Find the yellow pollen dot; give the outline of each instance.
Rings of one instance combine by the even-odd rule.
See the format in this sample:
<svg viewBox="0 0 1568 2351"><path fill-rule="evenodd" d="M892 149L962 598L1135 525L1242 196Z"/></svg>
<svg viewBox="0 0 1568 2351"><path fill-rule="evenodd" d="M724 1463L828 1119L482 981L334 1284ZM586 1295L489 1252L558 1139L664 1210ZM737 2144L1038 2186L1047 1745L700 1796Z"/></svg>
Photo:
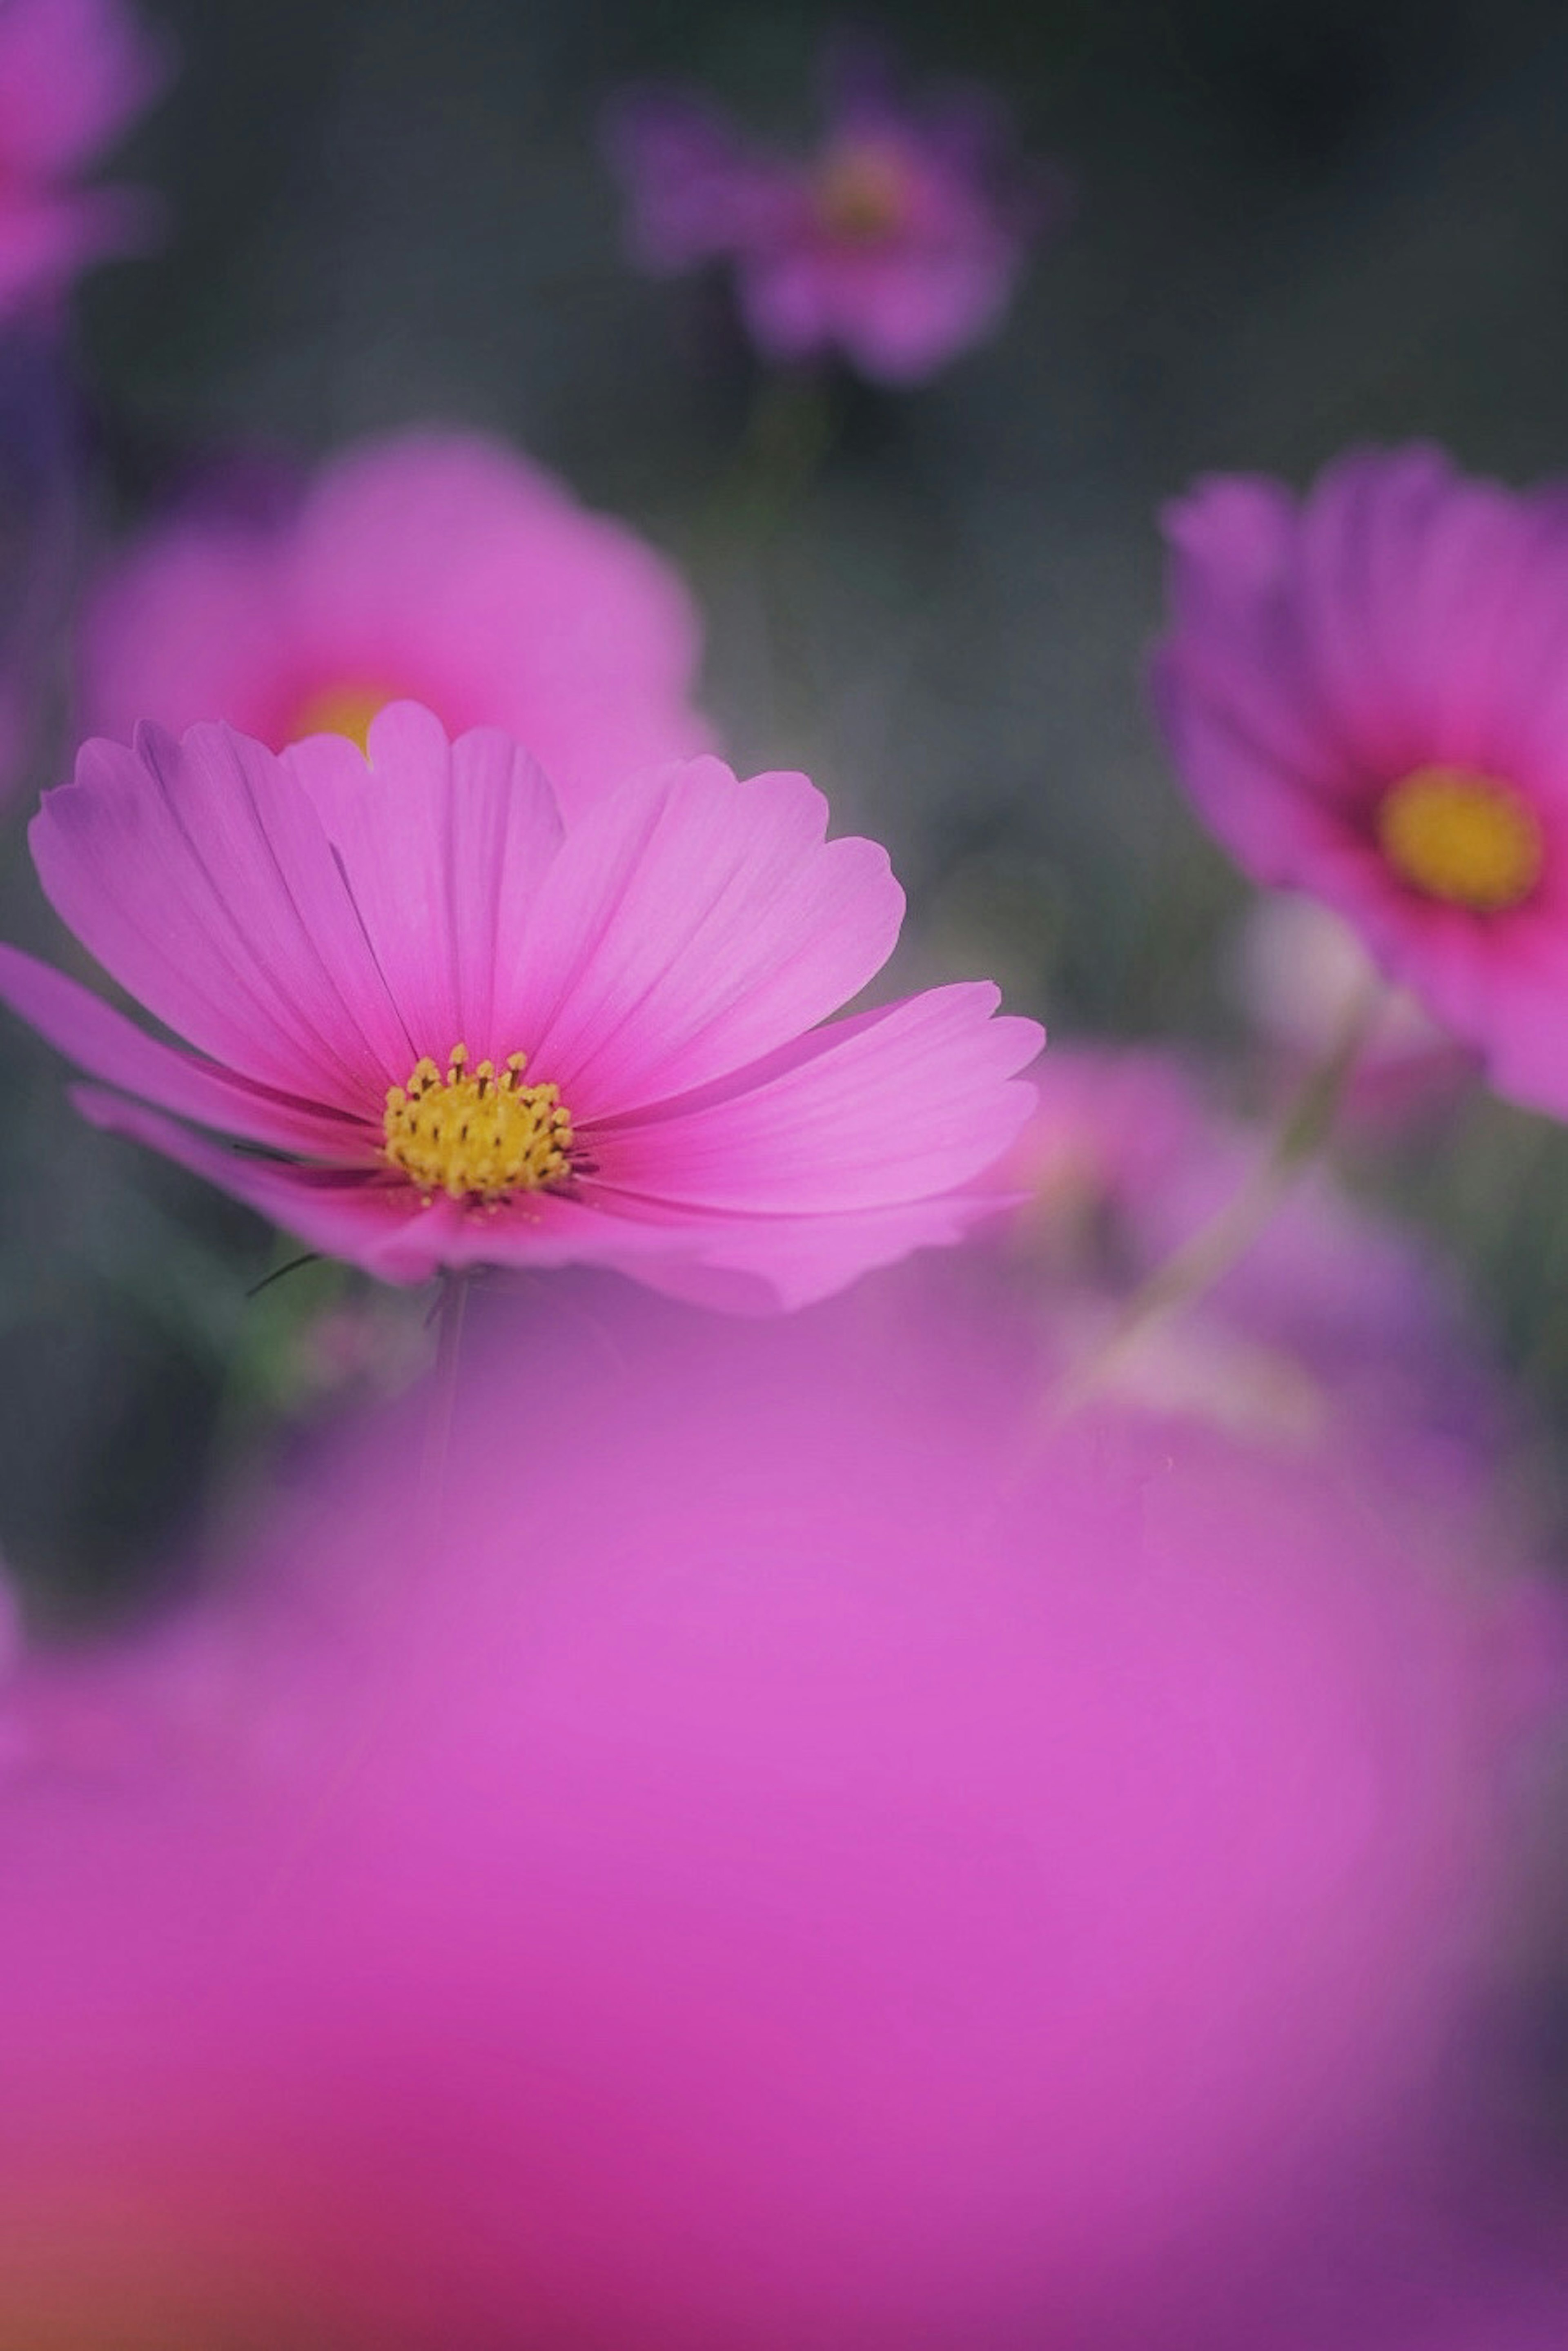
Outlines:
<svg viewBox="0 0 1568 2351"><path fill-rule="evenodd" d="M514 1052L498 1073L489 1059L471 1066L466 1046L458 1042L451 1050L444 1077L434 1060L421 1058L404 1085L389 1088L383 1122L385 1157L423 1194L427 1202L436 1194L492 1206L519 1192L537 1191L559 1184L572 1174L573 1133L570 1111L561 1105L557 1086L524 1084L525 1055Z"/></svg>
<svg viewBox="0 0 1568 2351"><path fill-rule="evenodd" d="M855 244L874 244L897 234L908 217L908 176L899 157L872 143L848 142L831 152L815 175L812 204L820 225L834 238Z"/></svg>
<svg viewBox="0 0 1568 2351"><path fill-rule="evenodd" d="M1511 784L1463 768L1436 765L1418 768L1393 786L1382 800L1376 818L1377 840L1389 864L1403 881L1427 896L1480 914L1501 913L1521 904L1536 889L1543 864L1543 842L1537 817L1521 795Z"/></svg>
<svg viewBox="0 0 1568 2351"><path fill-rule="evenodd" d="M362 753L367 750L369 727L373 720L394 695L386 690L361 684L340 683L309 696L296 714L289 729L288 741L297 741L310 734L335 733L348 737Z"/></svg>

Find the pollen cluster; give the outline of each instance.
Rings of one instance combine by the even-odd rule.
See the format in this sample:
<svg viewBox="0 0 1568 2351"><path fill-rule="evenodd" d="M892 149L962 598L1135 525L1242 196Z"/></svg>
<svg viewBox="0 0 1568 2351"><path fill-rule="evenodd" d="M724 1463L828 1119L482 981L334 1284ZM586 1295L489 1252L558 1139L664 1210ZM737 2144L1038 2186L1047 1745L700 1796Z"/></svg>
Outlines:
<svg viewBox="0 0 1568 2351"><path fill-rule="evenodd" d="M520 1192L543 1190L570 1176L573 1138L571 1119L554 1084L525 1085L526 1055L514 1052L498 1072L487 1058L471 1067L465 1044L453 1046L444 1077L436 1062L426 1056L417 1062L405 1085L389 1088L383 1122L385 1155L429 1200L437 1194L491 1206Z"/></svg>
<svg viewBox="0 0 1568 2351"><path fill-rule="evenodd" d="M1539 820L1523 797L1511 784L1458 768L1430 766L1413 771L1386 792L1376 815L1377 839L1387 862L1403 881L1427 896L1479 914L1498 914L1521 904L1535 888L1542 872L1543 847Z"/></svg>

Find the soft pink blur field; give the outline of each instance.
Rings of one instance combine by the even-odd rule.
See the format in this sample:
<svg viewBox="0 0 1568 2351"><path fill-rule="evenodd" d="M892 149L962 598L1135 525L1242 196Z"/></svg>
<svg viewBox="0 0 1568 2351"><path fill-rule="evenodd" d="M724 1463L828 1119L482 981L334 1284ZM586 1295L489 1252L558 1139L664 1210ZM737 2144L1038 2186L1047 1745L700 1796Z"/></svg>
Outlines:
<svg viewBox="0 0 1568 2351"><path fill-rule="evenodd" d="M420 1412L303 1476L222 1593L126 1651L28 1667L11 1687L0 1829L3 2298L127 2269L148 2308L177 2281L214 2338L246 2279L338 2341L674 2346L1073 2346L1189 2337L1286 2243L1325 2245L1458 2122L1474 2022L1506 1945L1512 1821L1524 1787L1541 1595L1446 1497L1432 1510L1342 1452L1245 1447L1196 1423L1090 1414L1051 1433L1009 1335L920 1306L888 1279L786 1326L701 1322L609 1283L559 1282L482 1316L445 1470L419 1470Z"/></svg>

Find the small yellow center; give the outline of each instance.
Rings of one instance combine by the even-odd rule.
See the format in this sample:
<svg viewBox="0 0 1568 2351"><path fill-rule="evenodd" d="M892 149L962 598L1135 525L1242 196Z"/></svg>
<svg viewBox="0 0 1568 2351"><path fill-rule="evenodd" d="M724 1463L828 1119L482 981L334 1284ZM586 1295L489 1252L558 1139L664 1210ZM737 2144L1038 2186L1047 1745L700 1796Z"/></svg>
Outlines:
<svg viewBox="0 0 1568 2351"><path fill-rule="evenodd" d="M345 682L308 696L290 724L289 741L297 741L308 735L329 733L340 735L352 741L361 752L367 751L369 726L393 696L383 689Z"/></svg>
<svg viewBox="0 0 1568 2351"><path fill-rule="evenodd" d="M1385 858L1401 879L1426 895L1482 914L1512 909L1531 895L1541 876L1544 848L1539 821L1522 796L1511 785L1464 768L1431 765L1416 769L1389 789L1376 813L1376 835Z"/></svg>
<svg viewBox="0 0 1568 2351"><path fill-rule="evenodd" d="M385 1156L429 1199L440 1191L452 1198L493 1205L520 1191L537 1191L559 1183L571 1175L573 1138L570 1113L561 1105L557 1086L523 1084L526 1055L515 1052L498 1073L488 1059L470 1067L468 1050L460 1042L452 1049L444 1079L434 1060L421 1058L405 1084L388 1091L383 1125Z"/></svg>
<svg viewBox="0 0 1568 2351"><path fill-rule="evenodd" d="M812 201L819 224L831 237L853 244L874 244L895 235L904 225L908 213L908 178L901 159L875 144L849 142L830 152L815 176Z"/></svg>

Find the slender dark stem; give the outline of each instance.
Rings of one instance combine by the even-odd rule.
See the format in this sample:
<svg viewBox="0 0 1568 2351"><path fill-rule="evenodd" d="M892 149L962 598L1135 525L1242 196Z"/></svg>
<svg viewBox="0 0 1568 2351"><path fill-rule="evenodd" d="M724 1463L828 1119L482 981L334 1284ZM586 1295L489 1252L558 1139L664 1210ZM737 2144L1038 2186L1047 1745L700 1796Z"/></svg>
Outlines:
<svg viewBox="0 0 1568 2351"><path fill-rule="evenodd" d="M461 1344L470 1279L468 1268L444 1273L434 1312L437 1328L436 1354L431 1378L420 1486L423 1515L426 1527L434 1531L443 1516L458 1387Z"/></svg>
<svg viewBox="0 0 1568 2351"><path fill-rule="evenodd" d="M1062 1418L1103 1387L1149 1332L1171 1321L1207 1293L1248 1252L1271 1221L1291 1187L1326 1144L1363 1050L1385 1001L1386 986L1379 979L1354 995L1333 1043L1290 1103L1264 1154L1238 1190L1213 1217L1152 1272L1126 1301L1107 1337L1064 1380L1053 1402L1053 1417Z"/></svg>
<svg viewBox="0 0 1568 2351"><path fill-rule="evenodd" d="M319 1261L319 1252L305 1252L274 1269L247 1289L245 1294L247 1301L256 1299L275 1283L309 1265Z"/></svg>

